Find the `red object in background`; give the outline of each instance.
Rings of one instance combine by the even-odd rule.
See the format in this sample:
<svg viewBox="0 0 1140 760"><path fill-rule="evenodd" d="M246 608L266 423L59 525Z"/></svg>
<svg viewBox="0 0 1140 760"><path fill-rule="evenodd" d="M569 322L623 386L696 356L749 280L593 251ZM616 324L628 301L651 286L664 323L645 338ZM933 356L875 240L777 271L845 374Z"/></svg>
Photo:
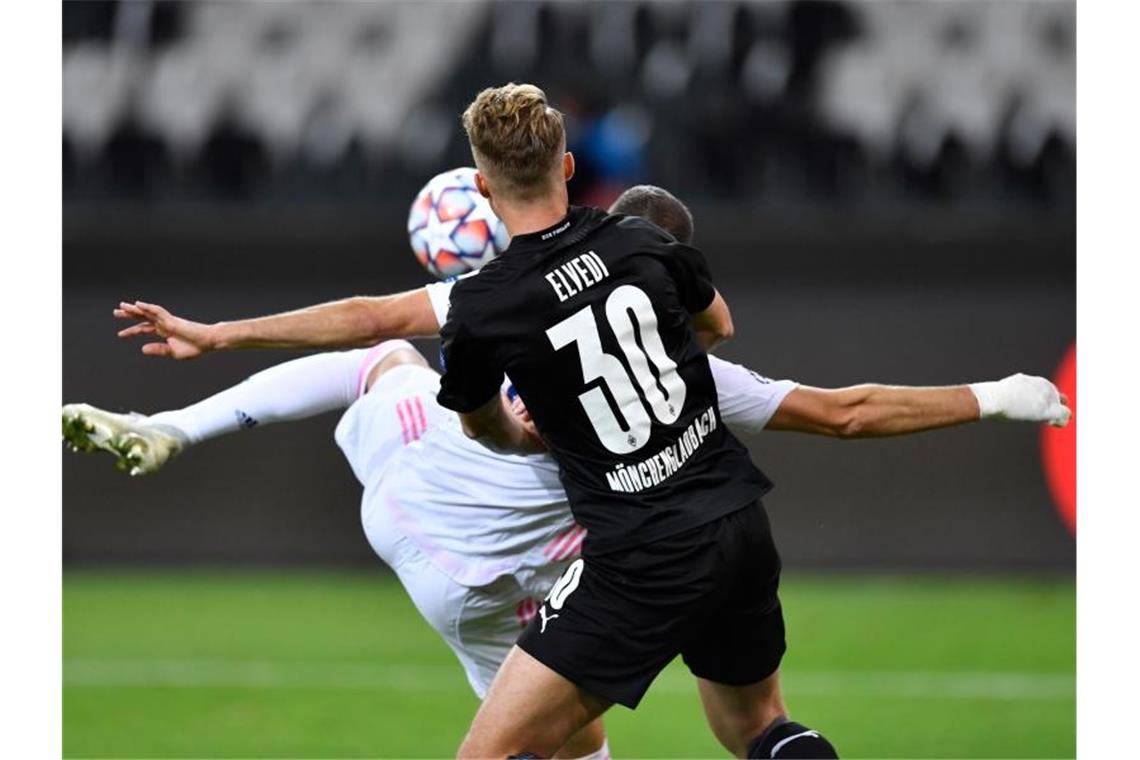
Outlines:
<svg viewBox="0 0 1140 760"><path fill-rule="evenodd" d="M1077 374L1076 347L1074 343L1066 353L1054 377L1054 381L1061 393L1067 396L1073 416L1068 425L1060 429L1044 425L1042 432L1042 445L1043 463L1047 482L1060 516L1071 533L1076 534L1076 429L1077 423L1076 386Z"/></svg>

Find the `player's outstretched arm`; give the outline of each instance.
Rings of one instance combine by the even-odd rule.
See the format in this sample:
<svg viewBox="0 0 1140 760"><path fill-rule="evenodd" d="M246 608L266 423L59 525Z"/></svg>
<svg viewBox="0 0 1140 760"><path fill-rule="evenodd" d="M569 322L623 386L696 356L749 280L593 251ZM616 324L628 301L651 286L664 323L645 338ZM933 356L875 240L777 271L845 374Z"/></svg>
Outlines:
<svg viewBox="0 0 1140 760"><path fill-rule="evenodd" d="M251 349L353 348L373 345L386 339L434 336L438 331L438 323L425 287L398 294L374 297L359 296L265 317L208 324L196 322L175 316L161 306L142 302L122 303L113 312L117 318L139 322L117 333L123 338L141 336L161 338L141 346L144 354L179 359L192 359L212 351Z"/></svg>
<svg viewBox="0 0 1140 760"><path fill-rule="evenodd" d="M864 385L838 389L824 389L801 386L787 394L767 424L767 429L805 432L844 438L880 437L913 433L967 423L987 418L1000 418L1031 422L1045 422L1060 427L1066 425L1071 414L1065 397L1046 378L1017 374L999 381L948 387L912 387Z"/></svg>

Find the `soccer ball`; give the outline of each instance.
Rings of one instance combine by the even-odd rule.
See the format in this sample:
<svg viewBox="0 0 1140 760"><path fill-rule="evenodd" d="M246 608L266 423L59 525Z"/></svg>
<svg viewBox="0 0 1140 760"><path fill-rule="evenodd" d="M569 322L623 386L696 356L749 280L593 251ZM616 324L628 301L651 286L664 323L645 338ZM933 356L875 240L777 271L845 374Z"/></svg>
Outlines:
<svg viewBox="0 0 1140 760"><path fill-rule="evenodd" d="M488 201L478 191L475 184L475 168L464 167L442 173L431 179L417 195L408 215L408 231L413 252L421 264L436 277L445 279L478 269L501 253L509 244L509 236L505 227L492 210Z"/></svg>

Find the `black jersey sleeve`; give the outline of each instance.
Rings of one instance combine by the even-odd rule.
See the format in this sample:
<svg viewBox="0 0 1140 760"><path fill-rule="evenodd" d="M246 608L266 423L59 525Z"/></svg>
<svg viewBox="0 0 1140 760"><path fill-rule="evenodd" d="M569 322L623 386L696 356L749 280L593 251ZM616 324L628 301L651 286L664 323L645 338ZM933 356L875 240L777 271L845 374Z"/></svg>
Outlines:
<svg viewBox="0 0 1140 760"><path fill-rule="evenodd" d="M679 242L666 244L667 251L662 260L677 286L682 305L691 315L703 311L711 304L715 296L715 291L708 266L702 253L694 247Z"/></svg>
<svg viewBox="0 0 1140 760"><path fill-rule="evenodd" d="M437 400L443 406L459 413L472 412L496 397L500 390L504 375L503 369L494 360L495 355L493 342L479 338L466 310L454 300L453 290L453 300L447 321L441 329L441 355L445 371L441 378Z"/></svg>

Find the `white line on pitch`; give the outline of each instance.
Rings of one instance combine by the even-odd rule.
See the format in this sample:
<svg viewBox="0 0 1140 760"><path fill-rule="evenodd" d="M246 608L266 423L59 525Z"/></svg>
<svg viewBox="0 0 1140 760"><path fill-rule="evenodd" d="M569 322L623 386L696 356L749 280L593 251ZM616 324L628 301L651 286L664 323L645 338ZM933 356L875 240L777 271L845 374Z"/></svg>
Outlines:
<svg viewBox="0 0 1140 760"><path fill-rule="evenodd" d="M374 663L132 659L67 659L64 664L64 683L73 686L151 687L156 686L189 687L379 689L428 692L466 690L465 680L458 666L439 664L406 665ZM845 671L790 671L783 674L784 690L792 696L847 696L1013 700L1062 700L1075 698L1075 675L1063 674L992 672ZM653 692L690 693L694 688L693 679L681 669L665 671L654 683Z"/></svg>

